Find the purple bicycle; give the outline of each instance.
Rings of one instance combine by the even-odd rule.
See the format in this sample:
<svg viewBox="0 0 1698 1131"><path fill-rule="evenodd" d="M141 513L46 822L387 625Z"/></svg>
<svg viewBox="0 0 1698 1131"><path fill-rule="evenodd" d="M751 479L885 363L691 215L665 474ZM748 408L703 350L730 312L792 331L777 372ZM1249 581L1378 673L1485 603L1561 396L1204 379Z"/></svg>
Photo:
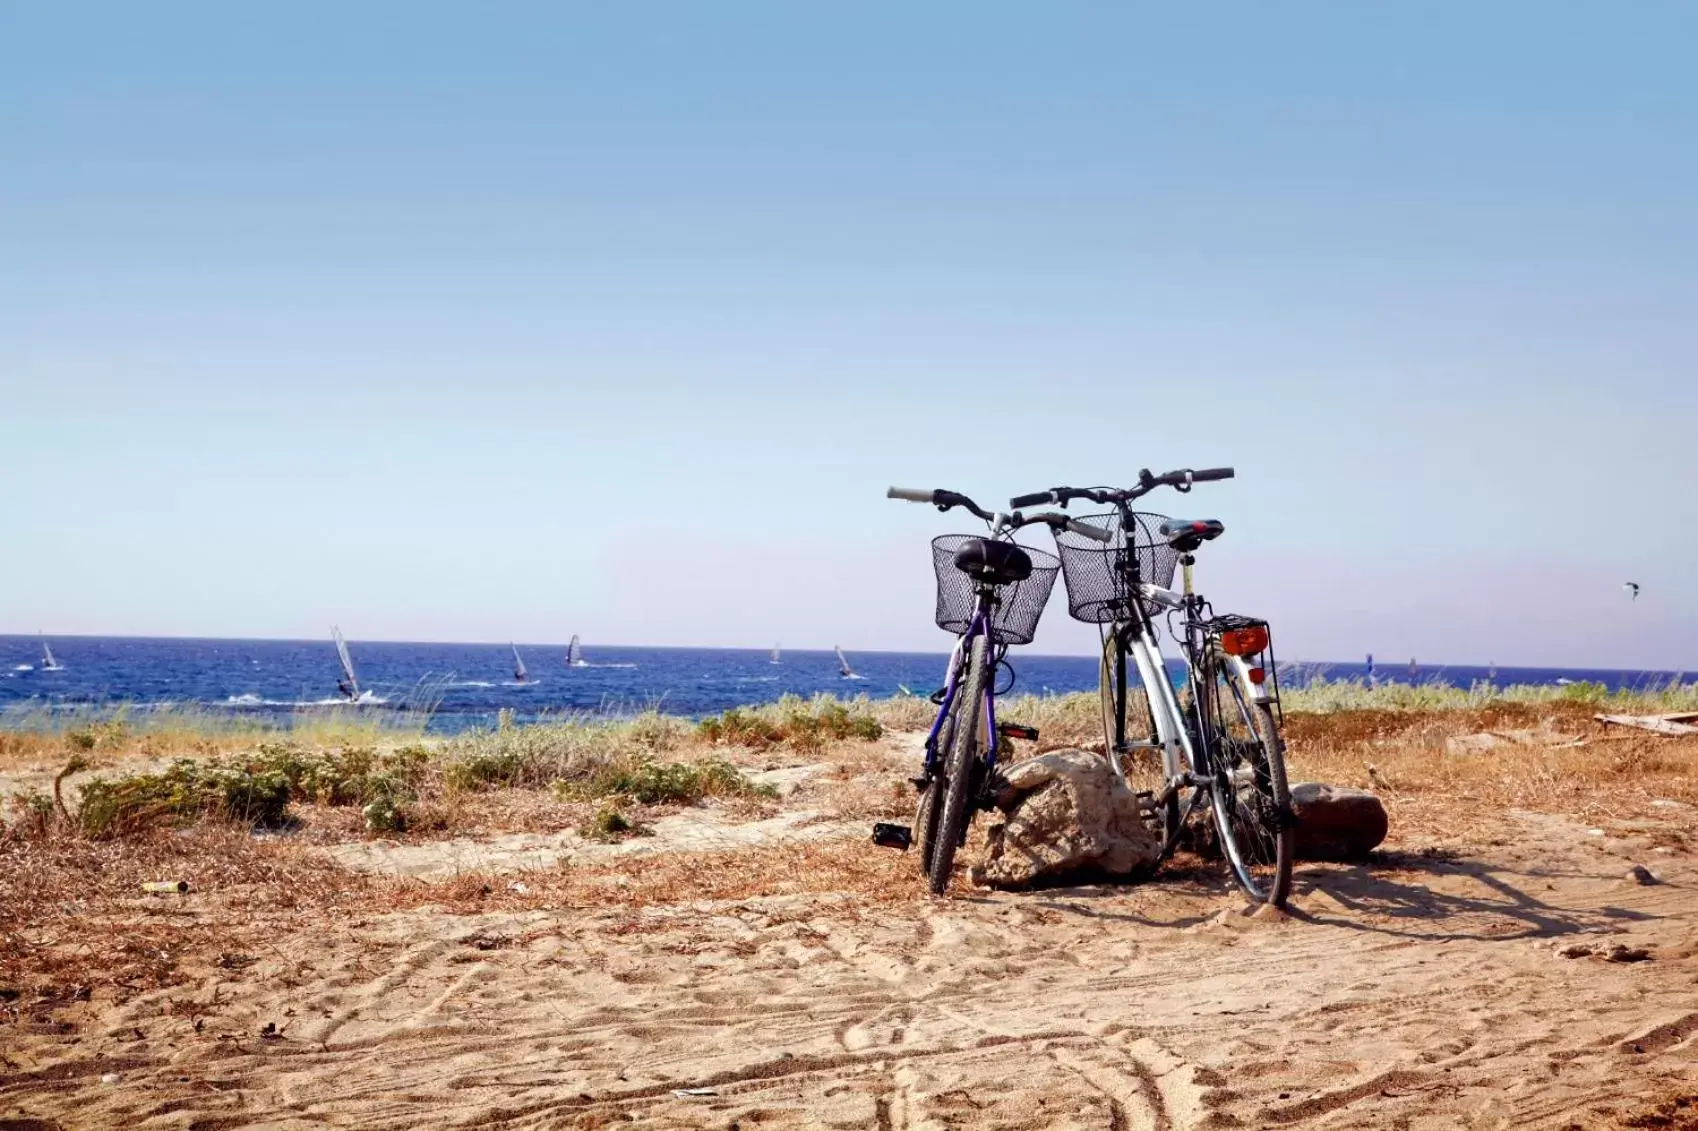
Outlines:
<svg viewBox="0 0 1698 1131"><path fill-rule="evenodd" d="M958 848L963 843L974 811L990 807L997 790L996 766L1001 738L1037 739L1036 730L995 719L995 671L1006 664L1007 648L1032 641L1061 565L1056 556L1014 543L1013 532L1026 524L1042 524L1105 543L1113 534L1060 514L990 513L964 495L946 490L891 489L890 498L935 505L943 513L959 506L988 523L989 535L946 535L933 539L933 562L937 580L936 624L959 637L950 656L944 687L932 696L940 709L925 741L923 773L913 780L920 797L914 827L880 823L873 830L875 844L907 850L917 838L921 865L934 894L942 894L948 886Z"/></svg>

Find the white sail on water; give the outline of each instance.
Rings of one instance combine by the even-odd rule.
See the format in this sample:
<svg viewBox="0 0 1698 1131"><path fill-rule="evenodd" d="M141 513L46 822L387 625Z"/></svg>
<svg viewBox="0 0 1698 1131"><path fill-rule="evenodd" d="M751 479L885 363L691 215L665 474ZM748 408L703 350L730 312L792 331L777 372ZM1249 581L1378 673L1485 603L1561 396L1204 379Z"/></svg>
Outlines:
<svg viewBox="0 0 1698 1131"><path fill-rule="evenodd" d="M529 681L528 672L518 651L515 644L510 643L513 652L514 666L514 677L517 682L523 683Z"/></svg>
<svg viewBox="0 0 1698 1131"><path fill-rule="evenodd" d="M781 662L780 655L780 648L776 643L772 650L769 662L772 664L778 664Z"/></svg>
<svg viewBox="0 0 1698 1131"><path fill-rule="evenodd" d="M49 643L43 635L41 639L43 651L42 671L55 671L62 670L51 650Z"/></svg>
<svg viewBox="0 0 1698 1131"><path fill-rule="evenodd" d="M343 694L351 700L357 700L361 694L357 677L346 642L338 626L332 626L333 638L343 673Z"/></svg>
<svg viewBox="0 0 1698 1131"><path fill-rule="evenodd" d="M853 670L846 658L842 650L839 646L834 645L834 651L840 667L840 674L841 678L852 679L860 678Z"/></svg>
<svg viewBox="0 0 1698 1131"><path fill-rule="evenodd" d="M587 666L583 659L579 636L574 634L569 643L566 658L566 665L572 667L580 667Z"/></svg>

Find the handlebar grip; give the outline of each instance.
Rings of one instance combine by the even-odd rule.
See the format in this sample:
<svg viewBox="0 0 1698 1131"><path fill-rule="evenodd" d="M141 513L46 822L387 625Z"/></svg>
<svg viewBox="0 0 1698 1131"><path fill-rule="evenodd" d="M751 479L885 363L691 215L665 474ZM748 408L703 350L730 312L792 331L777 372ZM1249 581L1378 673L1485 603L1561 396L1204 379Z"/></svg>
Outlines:
<svg viewBox="0 0 1698 1131"><path fill-rule="evenodd" d="M1055 496L1056 492L1052 490L1028 494L1015 497L1010 500L1010 506L1016 509L1038 505L1048 504L1056 501Z"/></svg>
<svg viewBox="0 0 1698 1131"><path fill-rule="evenodd" d="M1235 475L1234 468L1227 467L1191 471L1193 481L1206 481L1232 479Z"/></svg>
<svg viewBox="0 0 1698 1131"><path fill-rule="evenodd" d="M933 490L925 490L893 487L887 489L887 498L930 504L936 501L937 492Z"/></svg>
<svg viewBox="0 0 1698 1131"><path fill-rule="evenodd" d="M1091 524L1072 519L1068 519L1066 528L1077 534L1105 543L1112 542L1114 538L1114 532Z"/></svg>

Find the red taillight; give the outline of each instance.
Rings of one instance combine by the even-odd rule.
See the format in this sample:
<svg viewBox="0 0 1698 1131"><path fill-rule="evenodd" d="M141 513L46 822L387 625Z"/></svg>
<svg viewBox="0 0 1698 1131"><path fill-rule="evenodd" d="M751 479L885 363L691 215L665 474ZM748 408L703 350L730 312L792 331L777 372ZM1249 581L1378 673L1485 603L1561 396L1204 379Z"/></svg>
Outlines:
<svg viewBox="0 0 1698 1131"><path fill-rule="evenodd" d="M1228 654L1239 656L1249 656L1259 654L1267 647L1269 639L1268 628L1264 625L1253 626L1225 631L1221 635L1221 648Z"/></svg>
<svg viewBox="0 0 1698 1131"><path fill-rule="evenodd" d="M1263 668L1258 667L1248 669L1248 677L1252 683L1259 686L1264 683L1266 674Z"/></svg>

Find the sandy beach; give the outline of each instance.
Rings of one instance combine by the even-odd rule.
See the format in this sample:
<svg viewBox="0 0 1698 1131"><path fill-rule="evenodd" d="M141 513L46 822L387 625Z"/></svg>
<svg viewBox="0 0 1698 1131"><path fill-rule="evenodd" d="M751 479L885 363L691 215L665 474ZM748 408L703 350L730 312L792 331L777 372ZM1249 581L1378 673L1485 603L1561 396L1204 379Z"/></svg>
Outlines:
<svg viewBox="0 0 1698 1131"><path fill-rule="evenodd" d="M1466 784L1391 794L1392 839L1365 864L1301 864L1289 914L1248 910L1215 863L1182 856L1151 883L992 893L959 881L948 899L924 897L912 859L867 845L861 813L880 807L913 751L913 734L842 744L806 761L770 751L760 757L783 792L759 811L710 804L655 812L650 836L601 845L572 832L479 830L390 838L310 835L262 838L214 827L135 845L65 849L48 870L101 867L86 900L25 928L28 947L11 950L0 1067L0 1125L7 1128L608 1127L1054 1128L1333 1127L1683 1127L1698 1119L1698 876L1692 854L1691 740L1621 737L1568 712L1535 733L1673 767L1612 801L1530 807ZM174 867L192 878L183 896L140 896L126 880ZM1423 749L1408 737L1374 749L1382 781ZM1328 724L1347 733L1364 720L1346 714Z"/></svg>

